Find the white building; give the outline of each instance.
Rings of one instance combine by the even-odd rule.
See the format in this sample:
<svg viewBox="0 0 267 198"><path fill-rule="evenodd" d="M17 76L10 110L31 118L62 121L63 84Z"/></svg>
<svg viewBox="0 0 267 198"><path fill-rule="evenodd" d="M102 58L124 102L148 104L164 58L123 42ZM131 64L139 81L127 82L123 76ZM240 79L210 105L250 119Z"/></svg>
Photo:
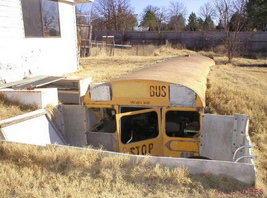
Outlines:
<svg viewBox="0 0 267 198"><path fill-rule="evenodd" d="M75 4L78 3L93 2L93 0L0 0L0 81L10 82L22 79L30 75L61 75L76 71L78 67L77 35L75 9Z"/></svg>

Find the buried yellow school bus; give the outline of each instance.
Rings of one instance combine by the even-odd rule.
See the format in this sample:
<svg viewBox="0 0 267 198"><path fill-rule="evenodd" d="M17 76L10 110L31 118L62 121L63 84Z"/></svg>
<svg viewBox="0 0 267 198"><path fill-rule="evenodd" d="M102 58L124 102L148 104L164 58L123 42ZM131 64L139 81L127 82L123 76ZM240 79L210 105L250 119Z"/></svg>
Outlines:
<svg viewBox="0 0 267 198"><path fill-rule="evenodd" d="M87 143L97 147L101 145L108 150L128 153L140 155L146 155L184 157L199 156L199 146L203 113L205 105L205 97L207 76L209 72L210 66L214 65L214 61L209 58L196 55L186 57L180 57L172 58L160 63L112 81L106 83L91 85L85 97L84 102L87 107Z"/></svg>

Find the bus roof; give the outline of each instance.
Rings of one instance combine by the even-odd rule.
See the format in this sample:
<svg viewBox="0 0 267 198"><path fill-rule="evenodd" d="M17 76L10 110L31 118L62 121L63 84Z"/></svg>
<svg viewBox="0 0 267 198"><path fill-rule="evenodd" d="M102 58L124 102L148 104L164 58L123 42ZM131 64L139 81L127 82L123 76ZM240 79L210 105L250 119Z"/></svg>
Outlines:
<svg viewBox="0 0 267 198"><path fill-rule="evenodd" d="M115 79L109 82L112 84L112 82L125 81L134 80L132 81L140 80L155 81L166 82L172 84L176 84L184 86L194 91L198 95L204 105L205 103L205 97L207 78L208 73L209 75L210 66L215 65L215 62L210 58L198 55L190 55L192 56L174 57L162 62L156 64L149 67L119 78Z"/></svg>

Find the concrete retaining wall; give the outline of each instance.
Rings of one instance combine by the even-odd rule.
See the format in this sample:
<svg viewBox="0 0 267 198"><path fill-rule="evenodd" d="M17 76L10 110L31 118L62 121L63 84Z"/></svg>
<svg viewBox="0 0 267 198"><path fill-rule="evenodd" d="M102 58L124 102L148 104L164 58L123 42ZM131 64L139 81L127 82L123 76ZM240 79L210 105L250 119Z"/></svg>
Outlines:
<svg viewBox="0 0 267 198"><path fill-rule="evenodd" d="M238 180L249 185L255 185L256 177L256 172L254 164L242 163L238 163L222 161L213 160L191 159L182 158L162 157L147 156L139 155L134 155L107 151L92 149L89 151L95 152L99 152L105 157L111 156L115 157L120 156L125 156L130 158L132 164L136 163L141 161L139 160L145 160L152 165L159 164L166 167L171 168L177 168L181 167L185 168L192 174L197 174L210 173L216 175L224 175ZM76 149L81 149L80 147Z"/></svg>
<svg viewBox="0 0 267 198"><path fill-rule="evenodd" d="M66 144L54 126L48 118L45 110L41 109L41 110L34 111L26 114L20 115L15 117L0 121L0 140L29 144L38 145L44 146L48 144L58 144L62 145Z"/></svg>
<svg viewBox="0 0 267 198"><path fill-rule="evenodd" d="M131 162L133 165L141 160L145 160L152 165L159 164L171 168L185 167L191 174L211 173L217 175L225 175L236 179L244 183L251 185L255 184L256 171L253 163L239 163L214 160L190 159L183 158L161 157L135 155L91 149L92 152L99 152L104 156L125 156L129 157ZM27 114L1 121L0 122L0 140L4 140L14 142L39 145L43 146L56 143L61 145L65 145L67 144L59 133L57 129L45 114L47 114L45 110L39 110ZM82 106L78 108L74 106L63 106L63 111L65 111L64 119L65 127L67 128L66 135L71 140L71 144L77 146L86 146L85 138L84 119L85 115L80 114L85 111ZM72 147L77 149L81 149L83 148Z"/></svg>
<svg viewBox="0 0 267 198"><path fill-rule="evenodd" d="M4 89L0 90L0 94L1 93L5 94L8 99L12 101L17 101L23 104L29 105L33 105L34 104L39 108L43 108L49 104L57 105L58 103L58 96L57 89L55 88L42 88L44 89L25 90L20 90Z"/></svg>

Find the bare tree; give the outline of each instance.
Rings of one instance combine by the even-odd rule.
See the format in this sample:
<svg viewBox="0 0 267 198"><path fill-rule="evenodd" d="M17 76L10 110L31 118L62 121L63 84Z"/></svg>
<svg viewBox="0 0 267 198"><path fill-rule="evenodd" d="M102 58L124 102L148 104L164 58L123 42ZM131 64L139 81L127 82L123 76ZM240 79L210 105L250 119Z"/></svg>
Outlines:
<svg viewBox="0 0 267 198"><path fill-rule="evenodd" d="M136 17L136 15L134 15L133 9L130 4L130 0L99 0L95 2L95 8L99 16L104 19L106 28L108 30L116 30L124 32L124 31L128 30L133 27L136 23L137 22Z"/></svg>
<svg viewBox="0 0 267 198"><path fill-rule="evenodd" d="M201 6L199 10L199 14L203 19L204 20L209 17L213 18L215 15L215 10L213 5L209 2L206 3L202 6Z"/></svg>
<svg viewBox="0 0 267 198"><path fill-rule="evenodd" d="M215 9L213 4L209 2L206 3L200 7L199 12L200 18L198 18L199 24L201 29L205 31L213 30L214 28L214 24L213 19L214 19L216 15L215 13Z"/></svg>
<svg viewBox="0 0 267 198"><path fill-rule="evenodd" d="M183 23L184 26L185 17L187 13L187 10L184 4L178 1L171 1L169 7L169 20L174 27L175 32L176 31L180 30L181 24L182 23L181 19L182 17Z"/></svg>
<svg viewBox="0 0 267 198"><path fill-rule="evenodd" d="M185 17L186 13L187 15L187 10L184 4L178 1L173 1L171 2L170 3L169 10L169 14L172 16L176 16L181 15Z"/></svg>
<svg viewBox="0 0 267 198"><path fill-rule="evenodd" d="M58 4L52 1L43 1L42 4L43 23L44 32L45 36L58 36L60 33L59 25Z"/></svg>
<svg viewBox="0 0 267 198"><path fill-rule="evenodd" d="M76 18L77 24L89 25L93 23L91 22L100 17L94 11L94 5L92 4L83 3L85 4L80 4L76 5Z"/></svg>
<svg viewBox="0 0 267 198"><path fill-rule="evenodd" d="M164 7L160 7L162 8L159 8L156 12L157 25L159 33L160 33L162 29L163 23L166 23L167 19L167 14L168 10Z"/></svg>
<svg viewBox="0 0 267 198"><path fill-rule="evenodd" d="M238 41L238 36L241 29L241 23L242 17L245 11L245 7L247 0L214 0L214 5L217 12L217 19L223 23L225 34L225 38L223 39L226 51L227 51L228 62L231 62L236 53L238 47L240 43L239 39ZM231 37L230 27L230 23L231 17L236 13L238 13L238 17L236 19L235 28L233 32L233 34Z"/></svg>

